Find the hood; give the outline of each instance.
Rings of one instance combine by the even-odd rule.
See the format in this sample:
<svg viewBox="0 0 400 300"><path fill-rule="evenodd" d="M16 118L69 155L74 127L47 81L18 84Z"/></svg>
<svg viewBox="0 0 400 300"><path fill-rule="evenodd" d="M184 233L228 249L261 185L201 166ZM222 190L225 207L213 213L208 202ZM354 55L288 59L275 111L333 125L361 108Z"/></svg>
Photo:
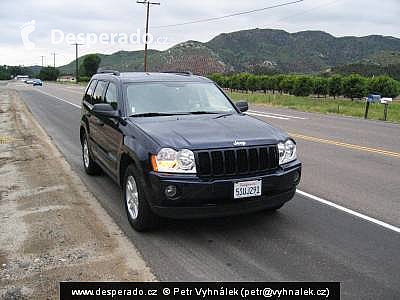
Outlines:
<svg viewBox="0 0 400 300"><path fill-rule="evenodd" d="M273 144L286 139L287 135L280 130L262 121L246 115L234 114L218 118L218 115L195 115L173 116L138 118L130 118L130 120L159 143L161 147L169 147L177 149L181 149L185 148L195 150L214 148L222 148L238 146L243 146L242 142L246 142L245 146L253 146L258 145ZM234 145L235 140L240 144Z"/></svg>

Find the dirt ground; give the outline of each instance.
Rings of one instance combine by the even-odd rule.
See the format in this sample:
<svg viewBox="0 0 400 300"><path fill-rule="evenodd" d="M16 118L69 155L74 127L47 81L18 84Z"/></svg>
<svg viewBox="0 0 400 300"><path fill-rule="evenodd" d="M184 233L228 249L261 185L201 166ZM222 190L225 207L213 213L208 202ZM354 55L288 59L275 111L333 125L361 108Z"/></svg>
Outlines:
<svg viewBox="0 0 400 300"><path fill-rule="evenodd" d="M135 248L114 223L97 201L87 190L77 175L73 172L60 153L34 119L23 103L18 99L16 93L5 85L0 85L0 268L0 299L59 299L59 281L151 281L156 280Z"/></svg>

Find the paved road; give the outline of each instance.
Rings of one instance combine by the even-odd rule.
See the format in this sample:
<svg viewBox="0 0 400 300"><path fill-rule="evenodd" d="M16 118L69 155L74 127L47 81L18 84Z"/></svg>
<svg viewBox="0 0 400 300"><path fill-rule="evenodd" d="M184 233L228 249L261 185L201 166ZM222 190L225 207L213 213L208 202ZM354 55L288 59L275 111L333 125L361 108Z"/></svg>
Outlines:
<svg viewBox="0 0 400 300"><path fill-rule="evenodd" d="M294 137L298 144L299 157L304 162L303 176L300 189L397 226L400 226L400 138L400 128L398 124L352 118L301 112L279 109L270 109L262 106L252 107L250 114L283 129L288 132ZM284 119L275 118L280 116ZM274 115L269 114L273 111Z"/></svg>
<svg viewBox="0 0 400 300"><path fill-rule="evenodd" d="M278 213L260 213L237 217L191 221L170 221L157 232L138 234L131 229L126 219L119 197L119 188L106 176L90 177L84 174L81 164L79 138L79 104L81 96L81 88L49 84L43 87L33 87L20 84L10 84L15 88L43 127L53 139L71 165L114 219L139 249L147 262L160 280L197 281L342 281L342 299L398 299L400 292L400 237L399 233L299 194ZM299 189L392 225L399 227L400 177L400 158L396 156L400 149L398 137L400 130L398 125L274 109L252 107L251 112L260 118L284 129L295 135L299 146L300 157L304 164L304 177Z"/></svg>

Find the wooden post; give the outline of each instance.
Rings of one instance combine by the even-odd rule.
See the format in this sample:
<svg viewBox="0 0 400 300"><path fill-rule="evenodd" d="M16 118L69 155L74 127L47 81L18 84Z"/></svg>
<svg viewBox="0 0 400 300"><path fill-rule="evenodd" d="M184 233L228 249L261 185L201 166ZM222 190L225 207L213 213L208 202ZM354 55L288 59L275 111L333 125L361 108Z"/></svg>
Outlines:
<svg viewBox="0 0 400 300"><path fill-rule="evenodd" d="M388 107L388 103L385 103L384 106L384 121L387 121L387 115Z"/></svg>
<svg viewBox="0 0 400 300"><path fill-rule="evenodd" d="M366 107L365 112L364 119L367 119L368 117L369 106L370 102L368 100L366 103Z"/></svg>

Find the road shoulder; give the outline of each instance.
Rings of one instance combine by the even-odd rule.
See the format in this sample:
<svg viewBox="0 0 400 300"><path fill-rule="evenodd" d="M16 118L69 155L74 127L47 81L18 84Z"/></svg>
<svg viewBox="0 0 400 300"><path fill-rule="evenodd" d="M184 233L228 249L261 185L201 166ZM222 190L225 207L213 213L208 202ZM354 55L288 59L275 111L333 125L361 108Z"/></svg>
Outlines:
<svg viewBox="0 0 400 300"><path fill-rule="evenodd" d="M73 171L25 106L18 98L16 92L4 86L0 86L0 273L0 297L20 299L58 299L58 286L60 281L151 281L156 279L132 243L130 242Z"/></svg>

